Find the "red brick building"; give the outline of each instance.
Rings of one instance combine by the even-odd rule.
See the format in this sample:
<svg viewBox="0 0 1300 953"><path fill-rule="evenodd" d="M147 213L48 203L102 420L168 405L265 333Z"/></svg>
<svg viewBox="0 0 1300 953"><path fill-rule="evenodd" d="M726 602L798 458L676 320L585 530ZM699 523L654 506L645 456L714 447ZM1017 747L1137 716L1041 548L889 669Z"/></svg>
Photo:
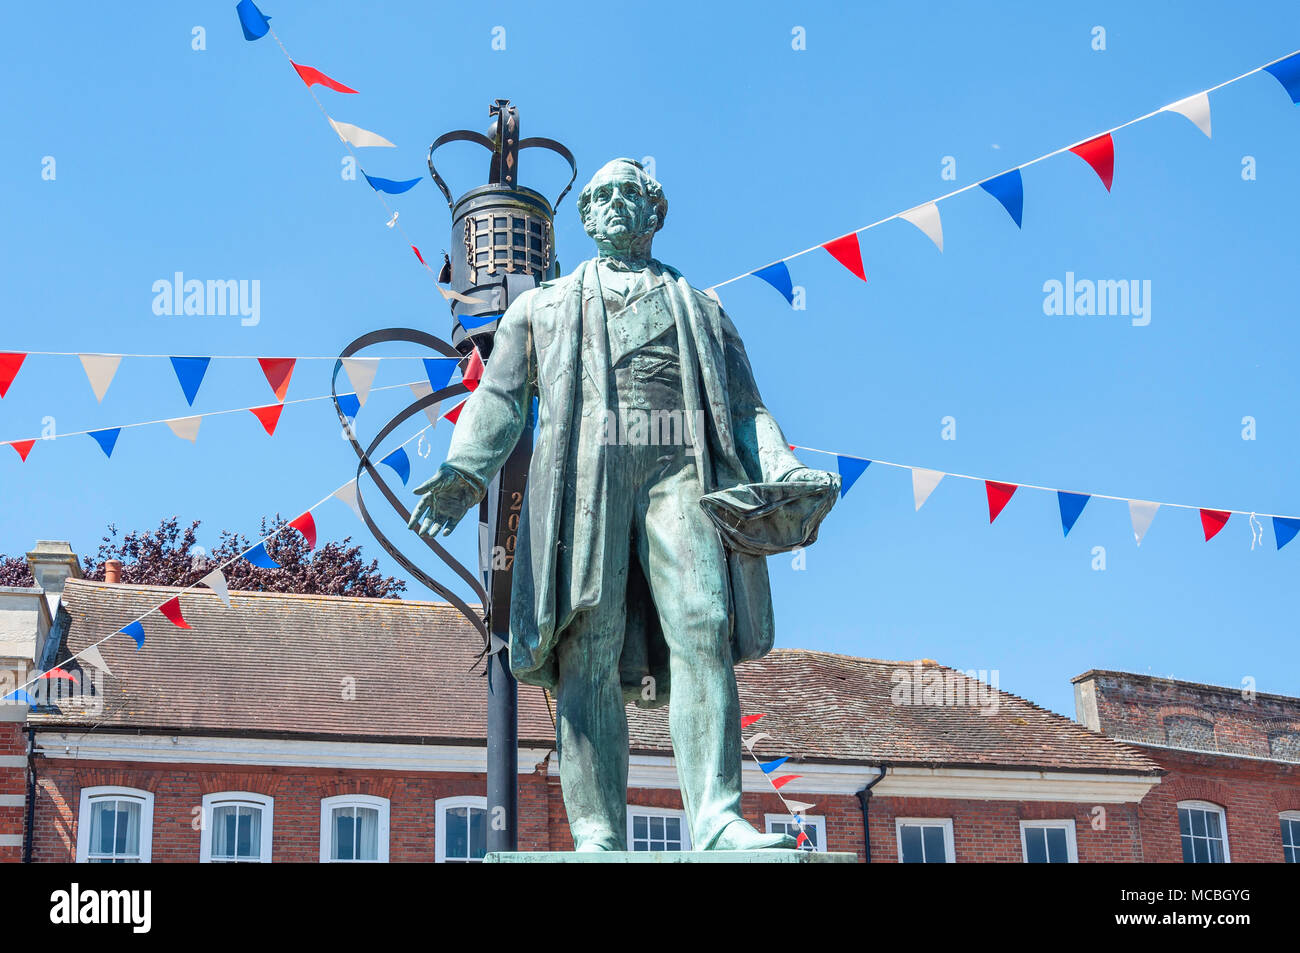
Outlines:
<svg viewBox="0 0 1300 953"><path fill-rule="evenodd" d="M1165 770L1162 780L1140 803L1140 821L1143 833L1142 860L1156 862L1300 862L1300 699L1259 693L1248 687L1233 689L1111 671L1090 671L1075 678L1077 718L1084 726L1135 746Z"/></svg>

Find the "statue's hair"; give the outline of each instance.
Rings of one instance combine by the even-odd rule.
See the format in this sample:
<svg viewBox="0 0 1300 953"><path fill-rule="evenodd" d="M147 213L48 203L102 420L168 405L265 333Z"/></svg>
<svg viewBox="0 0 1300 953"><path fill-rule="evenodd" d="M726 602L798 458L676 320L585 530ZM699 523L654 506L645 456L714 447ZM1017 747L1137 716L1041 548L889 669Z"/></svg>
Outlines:
<svg viewBox="0 0 1300 953"><path fill-rule="evenodd" d="M647 194L654 204L658 219L656 231L663 227L668 209L668 204L661 185L645 169L641 162L632 158L620 157L605 164L597 174L605 168L616 163L625 163L635 168L638 172ZM577 207L581 220L585 222L592 195L592 185L595 180L593 175L593 179L584 186L578 197Z"/></svg>

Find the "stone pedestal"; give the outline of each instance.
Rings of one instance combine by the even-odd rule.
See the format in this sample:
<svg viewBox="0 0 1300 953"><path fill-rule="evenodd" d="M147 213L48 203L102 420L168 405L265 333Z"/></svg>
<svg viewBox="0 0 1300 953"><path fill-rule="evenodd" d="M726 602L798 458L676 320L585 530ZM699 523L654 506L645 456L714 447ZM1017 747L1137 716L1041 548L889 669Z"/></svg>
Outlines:
<svg viewBox="0 0 1300 953"><path fill-rule="evenodd" d="M490 852L484 858L485 863L534 863L541 864L564 863L645 863L658 864L681 863L727 863L800 864L857 863L857 854L849 852L817 852L801 850L756 850L752 851L615 851L601 852L544 851Z"/></svg>

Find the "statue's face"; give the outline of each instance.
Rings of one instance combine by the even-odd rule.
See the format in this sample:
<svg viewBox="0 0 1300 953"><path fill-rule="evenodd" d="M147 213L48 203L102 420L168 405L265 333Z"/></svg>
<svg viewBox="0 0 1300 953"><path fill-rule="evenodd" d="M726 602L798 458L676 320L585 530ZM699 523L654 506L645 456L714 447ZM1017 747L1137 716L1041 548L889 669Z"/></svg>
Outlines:
<svg viewBox="0 0 1300 953"><path fill-rule="evenodd" d="M655 207L645 190L642 177L636 169L625 164L619 164L599 171L590 184L590 200L584 221L584 228L600 248L623 254L634 253L648 248L649 241L657 229L658 219Z"/></svg>

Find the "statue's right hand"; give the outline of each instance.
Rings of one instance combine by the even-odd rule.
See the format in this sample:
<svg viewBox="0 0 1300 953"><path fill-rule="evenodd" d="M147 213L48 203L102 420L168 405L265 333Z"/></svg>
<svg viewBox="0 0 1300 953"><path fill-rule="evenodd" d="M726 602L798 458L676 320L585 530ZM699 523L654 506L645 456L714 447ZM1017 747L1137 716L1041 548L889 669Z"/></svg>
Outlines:
<svg viewBox="0 0 1300 953"><path fill-rule="evenodd" d="M479 495L469 481L455 470L443 464L434 476L416 489L416 493L421 495L407 526L423 536L435 537L441 532L444 536L449 535L472 505L476 502Z"/></svg>

